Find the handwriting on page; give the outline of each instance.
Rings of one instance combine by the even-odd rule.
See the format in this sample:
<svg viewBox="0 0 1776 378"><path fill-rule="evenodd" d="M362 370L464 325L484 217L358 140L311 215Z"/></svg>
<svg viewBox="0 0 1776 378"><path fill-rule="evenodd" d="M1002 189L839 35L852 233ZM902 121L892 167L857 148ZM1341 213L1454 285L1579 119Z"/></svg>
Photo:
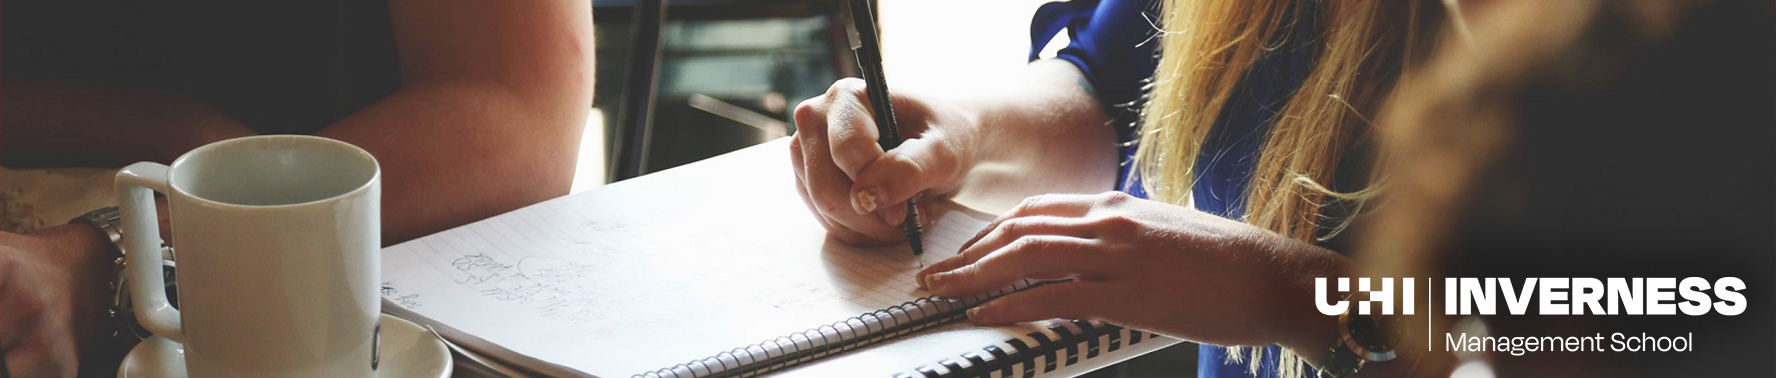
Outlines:
<svg viewBox="0 0 1776 378"><path fill-rule="evenodd" d="M577 321L590 320L591 312L583 306L590 305L590 299L583 294L584 288L569 281L580 278L586 266L553 259L548 257L528 256L519 259L516 264L506 264L484 253L476 253L459 257L451 261L452 268L469 274L456 282L473 288L486 297L526 306L541 316L566 321Z"/></svg>
<svg viewBox="0 0 1776 378"><path fill-rule="evenodd" d="M433 254L435 258L424 259L434 268L452 279L455 284L463 286L484 297L523 308L538 316L565 322L585 322L597 320L589 289L579 283L590 272L589 265L551 256L513 253L510 249L527 247L522 243L532 242L504 221L466 226L464 231L482 236L479 240L440 238L421 241L426 246L414 252ZM384 297L412 310L423 303L411 297L404 300L393 287L385 287ZM483 243L488 239L506 241L507 245L499 246Z"/></svg>
<svg viewBox="0 0 1776 378"><path fill-rule="evenodd" d="M413 309L420 307L422 303L419 298L419 294L414 294L404 293L395 288L391 282L383 282L381 290L381 296L404 308Z"/></svg>

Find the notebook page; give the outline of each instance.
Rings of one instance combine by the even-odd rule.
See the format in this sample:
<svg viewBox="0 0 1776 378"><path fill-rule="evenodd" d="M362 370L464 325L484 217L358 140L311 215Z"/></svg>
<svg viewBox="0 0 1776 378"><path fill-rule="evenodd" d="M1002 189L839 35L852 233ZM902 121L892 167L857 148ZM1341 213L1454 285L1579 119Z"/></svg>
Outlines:
<svg viewBox="0 0 1776 378"><path fill-rule="evenodd" d="M549 201L383 250L384 297L391 311L431 325L464 345L540 373L622 377L677 364L927 296L911 282L918 268L953 255L958 247L986 224L986 219L961 211L942 211L925 231L925 255L915 258L905 246L861 249L830 240L799 198L782 140L678 168Z"/></svg>

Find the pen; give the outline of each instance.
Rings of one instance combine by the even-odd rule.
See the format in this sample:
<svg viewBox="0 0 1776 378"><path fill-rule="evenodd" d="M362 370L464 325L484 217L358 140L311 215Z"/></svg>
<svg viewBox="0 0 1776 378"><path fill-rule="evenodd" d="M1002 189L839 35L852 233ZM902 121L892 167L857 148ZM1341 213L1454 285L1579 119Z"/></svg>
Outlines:
<svg viewBox="0 0 1776 378"><path fill-rule="evenodd" d="M879 133L878 142L884 152L895 148L902 142L893 112L882 64L878 32L872 12L873 8L869 0L849 0L850 13L852 21L849 35L854 55L858 63L862 78L865 82L868 99L875 111L873 115ZM923 251L921 239L922 228L915 198L908 198L906 217L901 226L915 256L921 255Z"/></svg>

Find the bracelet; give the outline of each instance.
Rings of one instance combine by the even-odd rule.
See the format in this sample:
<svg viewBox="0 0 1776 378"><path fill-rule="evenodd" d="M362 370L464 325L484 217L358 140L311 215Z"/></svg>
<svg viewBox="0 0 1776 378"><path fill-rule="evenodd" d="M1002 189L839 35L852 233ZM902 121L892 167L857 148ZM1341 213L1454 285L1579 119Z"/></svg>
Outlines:
<svg viewBox="0 0 1776 378"><path fill-rule="evenodd" d="M123 257L121 248L122 238L120 225L121 221L121 213L118 207L111 206L94 210L70 220L69 223L82 223L91 225L103 233L114 246L118 246L118 259Z"/></svg>

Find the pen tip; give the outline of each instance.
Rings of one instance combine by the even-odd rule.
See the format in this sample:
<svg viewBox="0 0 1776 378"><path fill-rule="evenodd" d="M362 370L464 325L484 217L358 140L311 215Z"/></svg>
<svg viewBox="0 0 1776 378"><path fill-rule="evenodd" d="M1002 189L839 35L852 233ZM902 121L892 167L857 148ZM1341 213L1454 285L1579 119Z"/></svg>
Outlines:
<svg viewBox="0 0 1776 378"><path fill-rule="evenodd" d="M919 256L923 254L922 235L922 227L920 215L914 201L910 200L907 203L907 213L905 221L902 222L902 230L909 242L912 252L915 256Z"/></svg>
<svg viewBox="0 0 1776 378"><path fill-rule="evenodd" d="M922 242L922 228L917 225L918 220L916 218L903 224L903 232L906 236L913 254L916 256L920 255L924 252Z"/></svg>

